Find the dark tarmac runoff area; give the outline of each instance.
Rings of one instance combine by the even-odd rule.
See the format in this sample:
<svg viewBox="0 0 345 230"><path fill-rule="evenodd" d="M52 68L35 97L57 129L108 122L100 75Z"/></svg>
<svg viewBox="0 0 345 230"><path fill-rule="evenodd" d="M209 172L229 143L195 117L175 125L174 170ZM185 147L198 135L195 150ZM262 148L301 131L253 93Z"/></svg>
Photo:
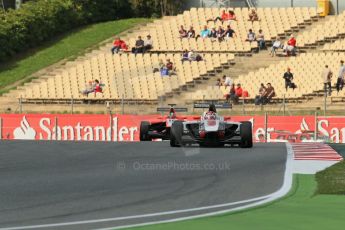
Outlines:
<svg viewBox="0 0 345 230"><path fill-rule="evenodd" d="M185 217L230 209L252 203L251 199L271 194L280 189L283 184L287 157L287 150L284 143L270 144L254 144L254 148L246 149L226 147L222 148L201 148L197 147L173 148L166 142L109 143L101 142L43 142L21 141L2 141L0 145L0 229L97 229L144 223Z"/></svg>

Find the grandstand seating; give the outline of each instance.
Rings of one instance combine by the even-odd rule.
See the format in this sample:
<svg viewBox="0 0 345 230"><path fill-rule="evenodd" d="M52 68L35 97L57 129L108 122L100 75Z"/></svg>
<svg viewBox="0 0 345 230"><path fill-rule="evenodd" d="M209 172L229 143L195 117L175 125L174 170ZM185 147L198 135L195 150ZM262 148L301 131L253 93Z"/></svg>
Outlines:
<svg viewBox="0 0 345 230"><path fill-rule="evenodd" d="M323 48L322 50L327 51L345 51L345 39L339 39L341 40L337 40L333 43L326 43Z"/></svg>
<svg viewBox="0 0 345 230"><path fill-rule="evenodd" d="M252 29L256 32L262 28L267 41L278 36L284 36L317 20L318 15L315 8L298 8L258 8L257 11L260 21L253 22L247 21L249 9L245 8L233 8L238 21L231 21L231 27L237 32L237 37L224 42L213 42L209 39L180 39L178 32L180 25L184 25L187 30L192 25L198 34L208 19L218 17L222 9L200 8L194 8L179 15L158 20L132 33L124 39L129 41L129 47L133 46L138 35L145 37L150 34L154 42L154 48L151 53L136 56L126 53L111 55L110 51L111 43L102 49L71 62L59 69L21 88L17 93L18 98L20 96L28 102L42 101L53 102L66 101L71 99L80 100L86 99L80 92L90 80L98 79L105 84L104 94L90 95L88 99L111 100L131 100L154 101L160 97L169 95L191 84L226 64L235 59L234 54L248 53L257 46L256 42L250 43L245 41L248 30ZM283 63L278 66L274 66L251 73L238 79L249 92L251 97L255 96L258 83L271 81L276 88L278 95L282 95L282 91L278 83L282 84L281 78L277 75L277 81L271 79L274 73L281 72L290 64L293 68L294 60L305 60L301 58L291 59L291 63ZM157 68L160 58L164 61L167 57L171 58L177 68L177 74L170 77L161 77L159 73L153 73L153 68ZM199 62L184 62L182 65L180 52L185 49L190 50L197 50L204 55L205 61ZM188 98L200 98L204 96L211 98L222 98L226 91L224 88L218 89L210 87L207 91L198 91ZM290 97L300 97L305 92L303 86L305 82L298 80L297 84L302 86L286 96ZM212 22L207 23L209 28L221 25L221 21L216 23Z"/></svg>
<svg viewBox="0 0 345 230"><path fill-rule="evenodd" d="M323 44L327 41L331 41L337 38L345 35L345 12L343 12L343 13L337 16L332 17L328 20L323 22L315 27L311 30L310 31L306 31L297 36L298 46L307 48L309 47L313 47L319 44Z"/></svg>
<svg viewBox="0 0 345 230"><path fill-rule="evenodd" d="M178 89L182 86L187 84L206 75L222 65L228 65L230 61L234 59L234 54L205 54L204 61L196 62L180 62L181 56L178 54L156 54L134 55L130 54L114 55L101 53L88 60L78 62L76 66L65 69L61 73L54 76L43 78L41 83L32 84L32 87L28 87L23 91L21 96L26 99L47 100L64 100L72 98L77 99L84 99L85 97L80 92L90 80L97 79L106 85L104 93L95 95L99 99L112 99L114 100L123 98L130 100L157 100L157 98ZM153 73L153 69L157 67L161 58L164 62L168 57L174 62L177 69L177 74L170 77L161 77L159 73ZM89 97L94 99L94 94Z"/></svg>
<svg viewBox="0 0 345 230"><path fill-rule="evenodd" d="M185 49L191 50L192 49L204 52L232 52L239 53L248 52L257 47L256 43L245 42L245 39L250 28L255 32L262 29L267 41L271 40L278 36L283 36L303 26L319 16L314 8L258 8L257 11L260 21L250 22L248 19L249 8L233 8L238 21L231 21L231 27L236 31L237 37L220 43L211 41L210 39L197 39L180 39L178 31L181 24L187 29L192 25L198 35L205 24L209 28L221 26L226 27L227 23L216 22L218 23L211 22L207 23L207 19L218 17L223 9L211 8L193 8L189 11L185 11L184 13L177 16L157 21L140 31L135 32L129 42L131 48L133 47L137 36L146 37L147 33L151 35L154 42L154 51L171 52L181 51Z"/></svg>
<svg viewBox="0 0 345 230"><path fill-rule="evenodd" d="M241 83L243 89L249 91L249 99L253 99L257 95L261 83L267 84L269 81L275 89L278 99L282 99L284 96L289 99L299 99L312 94L318 91L323 91L323 82L324 80L322 74L326 63L333 72L333 73L337 73L340 60L345 60L345 53L309 53L307 54L302 54L298 57L293 58L283 61L276 65L276 64L271 65L267 68L260 69L255 72L251 72L246 75L241 75L236 79L234 79L235 83ZM229 92L229 88L214 86L209 86L207 89L198 91L192 94L186 96L186 98L191 98L194 100L203 100L201 99L215 100L224 99L224 95ZM286 92L283 77L284 73L289 66L294 74L294 82L297 86L296 90L289 89ZM345 96L345 92L342 91L338 94L334 92L333 97ZM333 83L336 84L336 75L333 79Z"/></svg>

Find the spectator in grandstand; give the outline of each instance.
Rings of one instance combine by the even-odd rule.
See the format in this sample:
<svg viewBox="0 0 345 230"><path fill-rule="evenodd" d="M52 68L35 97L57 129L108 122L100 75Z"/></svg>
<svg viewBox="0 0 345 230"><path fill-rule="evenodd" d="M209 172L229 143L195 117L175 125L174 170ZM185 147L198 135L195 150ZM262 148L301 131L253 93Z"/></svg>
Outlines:
<svg viewBox="0 0 345 230"><path fill-rule="evenodd" d="M208 26L204 26L204 29L199 33L201 34L197 36L196 39L198 39L200 37L204 39L210 37L210 30L206 27Z"/></svg>
<svg viewBox="0 0 345 230"><path fill-rule="evenodd" d="M217 32L215 28L212 28L209 34L209 38L210 37L212 42L216 41L217 39Z"/></svg>
<svg viewBox="0 0 345 230"><path fill-rule="evenodd" d="M94 89L95 97L97 93L103 93L103 90L104 84L100 83L96 78L95 83L95 87Z"/></svg>
<svg viewBox="0 0 345 230"><path fill-rule="evenodd" d="M237 98L242 97L243 93L243 88L242 90L241 84L238 83L237 85L236 92L236 96L239 97Z"/></svg>
<svg viewBox="0 0 345 230"><path fill-rule="evenodd" d="M230 10L229 9L228 18L227 20L230 21L236 21L237 19L235 14L234 11Z"/></svg>
<svg viewBox="0 0 345 230"><path fill-rule="evenodd" d="M160 59L159 62L159 69L157 68L154 69L154 73L159 71L161 76L163 77L164 76L169 76L169 70L167 66L168 65L164 63L162 59ZM170 59L167 59L167 63L169 61L170 63ZM171 67L170 65L169 67Z"/></svg>
<svg viewBox="0 0 345 230"><path fill-rule="evenodd" d="M135 47L132 48L132 53L136 54L141 53L145 52L144 51L144 48L145 42L143 41L141 36L138 36L138 39L135 44Z"/></svg>
<svg viewBox="0 0 345 230"><path fill-rule="evenodd" d="M264 83L261 83L259 90L259 95L261 98L264 94L266 90L266 85L265 87Z"/></svg>
<svg viewBox="0 0 345 230"><path fill-rule="evenodd" d="M259 89L259 93L255 98L255 105L259 105L263 103L263 99L266 91L266 88L264 84L262 82Z"/></svg>
<svg viewBox="0 0 345 230"><path fill-rule="evenodd" d="M118 37L117 36L113 43L113 46L111 50L112 54L117 53L122 49L126 48L127 47L124 41L122 40ZM124 46L125 44L125 47Z"/></svg>
<svg viewBox="0 0 345 230"><path fill-rule="evenodd" d="M256 37L257 43L258 41L258 46L259 50L260 50L264 49L266 45L265 46L265 41L264 34L262 30L263 29L259 29L259 31Z"/></svg>
<svg viewBox="0 0 345 230"><path fill-rule="evenodd" d="M235 103L237 100L238 102L238 97L236 100L236 91L235 84L232 84L230 88L229 94L226 94L225 96L226 100L230 100L229 99Z"/></svg>
<svg viewBox="0 0 345 230"><path fill-rule="evenodd" d="M325 94L329 93L327 94L330 96L332 92L332 87L331 85L333 73L332 72L329 68L328 65L326 65L322 75L324 76L322 76L324 79L324 86Z"/></svg>
<svg viewBox="0 0 345 230"><path fill-rule="evenodd" d="M202 56L198 53L193 50L191 50L188 54L188 60L191 61L196 61L198 62L203 60Z"/></svg>
<svg viewBox="0 0 345 230"><path fill-rule="evenodd" d="M214 19L211 18L207 20L207 23L213 21L214 21L215 24L218 20L222 22L222 23L227 20L228 20L228 15L224 9L221 14L221 16L219 16Z"/></svg>
<svg viewBox="0 0 345 230"><path fill-rule="evenodd" d="M287 56L291 56L289 55L295 56L296 54L296 39L295 39L293 34L291 34L289 39L287 43L284 48L284 52L286 52Z"/></svg>
<svg viewBox="0 0 345 230"><path fill-rule="evenodd" d="M80 93L84 95L85 96L89 96L87 95L94 92L95 84L95 82L93 81L89 81L88 84L85 85L85 89L80 91Z"/></svg>
<svg viewBox="0 0 345 230"><path fill-rule="evenodd" d="M239 98L242 97L243 93L243 88L242 90L241 84L237 84L237 89L236 87L234 96L232 93L232 98L231 98L233 102L235 103L233 104L238 104ZM231 93L230 96L231 97Z"/></svg>
<svg viewBox="0 0 345 230"><path fill-rule="evenodd" d="M220 78L218 78L215 85L219 87L223 86L222 85L222 82Z"/></svg>
<svg viewBox="0 0 345 230"><path fill-rule="evenodd" d="M153 73L160 72L162 76L162 71L165 67L165 65L162 59L160 59L158 64L158 68L154 68L153 71Z"/></svg>
<svg viewBox="0 0 345 230"><path fill-rule="evenodd" d="M145 53L147 51L151 50L153 47L153 40L152 40L150 35L147 35L147 38L144 42L143 53Z"/></svg>
<svg viewBox="0 0 345 230"><path fill-rule="evenodd" d="M187 61L189 61L189 53L187 49L185 49L182 54L181 62L182 60L182 62Z"/></svg>
<svg viewBox="0 0 345 230"><path fill-rule="evenodd" d="M80 91L80 93L81 93L85 96L87 96L91 93L95 93L95 97L97 93L103 93L103 88L101 88L105 86L104 84L99 82L99 80L95 79L97 80L91 81L90 80L86 86L85 90Z"/></svg>
<svg viewBox="0 0 345 230"><path fill-rule="evenodd" d="M228 25L226 31L225 29L225 33L224 38L227 39L234 38L232 37L236 36L236 34L234 30L232 29L230 25Z"/></svg>
<svg viewBox="0 0 345 230"><path fill-rule="evenodd" d="M223 80L223 81L222 85L224 85L226 89L229 85L230 87L232 84L233 83L231 78L225 75L224 74L222 78Z"/></svg>
<svg viewBox="0 0 345 230"><path fill-rule="evenodd" d="M293 78L293 73L291 73L291 69L289 68L287 68L287 72L284 73L283 78L285 81L285 88L287 92L288 88L292 88L293 90L297 87L296 86L293 82L294 76Z"/></svg>
<svg viewBox="0 0 345 230"><path fill-rule="evenodd" d="M272 98L276 96L275 90L272 86L271 83L267 83L267 86L265 91L263 95L263 99L262 104L266 104L270 102Z"/></svg>
<svg viewBox="0 0 345 230"><path fill-rule="evenodd" d="M187 33L187 37L190 38L195 38L195 31L193 27L191 26Z"/></svg>
<svg viewBox="0 0 345 230"><path fill-rule="evenodd" d="M225 31L220 25L216 33L217 37L219 42L223 41L225 36Z"/></svg>
<svg viewBox="0 0 345 230"><path fill-rule="evenodd" d="M165 67L168 71L168 75L170 76L172 75L176 75L176 66L175 68L173 62L170 62L172 61L168 58L166 61L166 63Z"/></svg>
<svg viewBox="0 0 345 230"><path fill-rule="evenodd" d="M251 10L248 16L248 21L251 21L253 23L255 21L259 21L259 18L257 13L255 9L251 9Z"/></svg>
<svg viewBox="0 0 345 230"><path fill-rule="evenodd" d="M180 28L179 33L181 40L183 38L187 38L188 35L187 32L181 24Z"/></svg>
<svg viewBox="0 0 345 230"><path fill-rule="evenodd" d="M276 50L280 48L281 48L281 43L279 37L277 37L274 42L272 47L270 53L272 57L276 55Z"/></svg>
<svg viewBox="0 0 345 230"><path fill-rule="evenodd" d="M252 29L249 29L249 31L247 35L247 37L245 41L247 41L251 42L256 41L256 36L254 32L253 33Z"/></svg>
<svg viewBox="0 0 345 230"><path fill-rule="evenodd" d="M343 89L344 85L345 69L344 61L342 59L340 62L340 67L338 72L338 76L336 86L337 92L338 92Z"/></svg>

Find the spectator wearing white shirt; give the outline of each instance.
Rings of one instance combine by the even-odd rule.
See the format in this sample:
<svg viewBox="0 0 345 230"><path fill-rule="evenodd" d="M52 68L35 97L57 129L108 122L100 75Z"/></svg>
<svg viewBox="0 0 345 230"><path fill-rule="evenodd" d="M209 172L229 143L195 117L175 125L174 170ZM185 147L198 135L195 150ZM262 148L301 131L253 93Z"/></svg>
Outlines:
<svg viewBox="0 0 345 230"><path fill-rule="evenodd" d="M231 86L233 83L230 77L227 77L225 74L223 77L223 84L225 87L226 89L227 86Z"/></svg>
<svg viewBox="0 0 345 230"><path fill-rule="evenodd" d="M343 89L344 85L344 81L345 69L344 62L342 59L340 62L340 66L339 70L338 75L336 86L337 92L338 92Z"/></svg>
<svg viewBox="0 0 345 230"><path fill-rule="evenodd" d="M256 37L258 44L258 46L260 50L265 48L265 40L263 31L260 29L257 35L257 39Z"/></svg>
<svg viewBox="0 0 345 230"><path fill-rule="evenodd" d="M270 53L272 57L276 55L276 50L280 48L281 48L281 42L279 38L277 37L273 44L272 48L271 49Z"/></svg>
<svg viewBox="0 0 345 230"><path fill-rule="evenodd" d="M201 55L196 52L193 50L192 50L188 53L188 57L189 61L202 61L202 59Z"/></svg>
<svg viewBox="0 0 345 230"><path fill-rule="evenodd" d="M248 31L246 42L247 41L251 42L256 41L256 36L254 32L253 33L252 29L249 29L249 33Z"/></svg>
<svg viewBox="0 0 345 230"><path fill-rule="evenodd" d="M143 52L145 53L147 51L152 49L153 47L153 40L152 40L150 35L147 35L147 38L144 42Z"/></svg>

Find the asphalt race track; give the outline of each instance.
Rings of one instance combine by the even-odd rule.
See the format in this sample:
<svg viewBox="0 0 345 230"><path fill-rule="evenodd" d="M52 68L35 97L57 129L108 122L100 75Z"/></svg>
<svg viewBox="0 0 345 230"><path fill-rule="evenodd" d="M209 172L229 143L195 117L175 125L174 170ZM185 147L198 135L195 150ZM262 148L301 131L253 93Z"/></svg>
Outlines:
<svg viewBox="0 0 345 230"><path fill-rule="evenodd" d="M0 142L0 228L27 229L90 229L105 228L163 220L207 213L251 203L250 199L267 195L279 190L283 183L287 153L285 144L257 144L251 149L229 148L201 148L195 147L171 148L168 142L136 143L101 143L43 142L13 141L11 142ZM226 206L214 206L238 201L244 201ZM137 216L137 215L160 213L155 215ZM168 211L177 211L163 214Z"/></svg>

